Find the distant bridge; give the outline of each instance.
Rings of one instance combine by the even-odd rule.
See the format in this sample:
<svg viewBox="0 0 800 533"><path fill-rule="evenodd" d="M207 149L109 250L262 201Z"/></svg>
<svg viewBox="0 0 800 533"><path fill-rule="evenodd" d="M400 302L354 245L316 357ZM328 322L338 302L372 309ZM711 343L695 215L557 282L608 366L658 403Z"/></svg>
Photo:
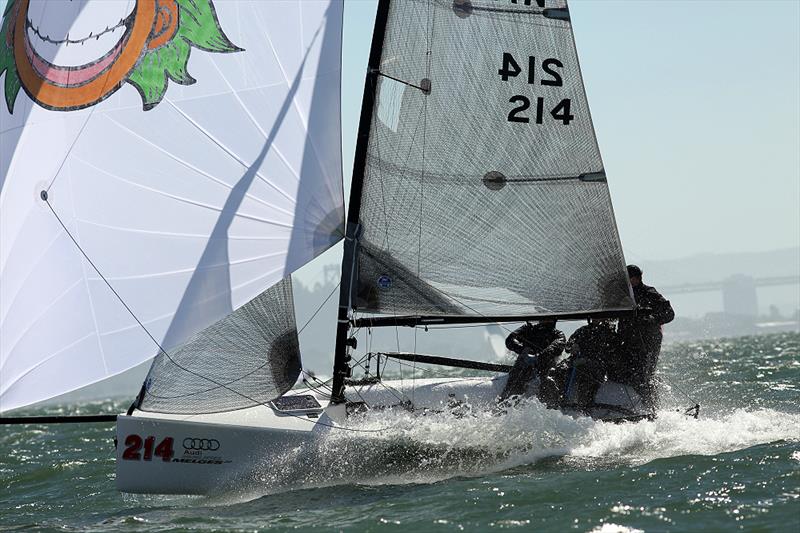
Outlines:
<svg viewBox="0 0 800 533"><path fill-rule="evenodd" d="M754 287L778 286L793 285L800 285L800 275L754 278L738 275L722 281L714 282L692 283L676 285L660 286L657 288L664 294L674 294L704 292L722 291L730 288L732 284L739 284L743 282Z"/></svg>

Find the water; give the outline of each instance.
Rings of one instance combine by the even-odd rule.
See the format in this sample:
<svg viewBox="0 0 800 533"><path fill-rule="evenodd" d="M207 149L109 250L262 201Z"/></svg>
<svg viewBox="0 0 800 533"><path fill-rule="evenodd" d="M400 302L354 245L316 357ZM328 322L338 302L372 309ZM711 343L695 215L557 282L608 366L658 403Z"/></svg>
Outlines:
<svg viewBox="0 0 800 533"><path fill-rule="evenodd" d="M359 420L359 427L385 430L368 437L338 431L316 449L312 462L307 455L281 458L280 468L266 458L255 477L259 482L231 493L206 497L124 496L114 490L113 430L109 425L13 426L0 428L0 529L131 531L299 529L385 531L415 530L436 531L515 529L595 531L800 530L800 333L685 344L667 348L662 356L663 408L656 421L616 425L566 417L531 402L500 418L480 413L457 420L436 415L418 419L404 414ZM80 405L81 412L119 412L122 402ZM703 405L698 421L675 411L692 405L687 393ZM61 411L47 407L31 414Z"/></svg>

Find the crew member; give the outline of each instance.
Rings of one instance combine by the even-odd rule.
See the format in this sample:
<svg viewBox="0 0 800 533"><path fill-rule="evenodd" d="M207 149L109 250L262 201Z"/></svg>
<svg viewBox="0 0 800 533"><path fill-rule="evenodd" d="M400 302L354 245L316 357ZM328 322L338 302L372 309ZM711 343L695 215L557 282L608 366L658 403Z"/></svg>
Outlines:
<svg viewBox="0 0 800 533"><path fill-rule="evenodd" d="M576 330L570 337L565 349L571 355L570 362L570 370L564 393L566 402L584 407L591 404L600 385L608 378L614 380L618 379L619 369L620 338L614 330L613 324L610 320L602 319L589 319L588 324Z"/></svg>
<svg viewBox="0 0 800 533"><path fill-rule="evenodd" d="M510 350L519 354L512 369L509 373L507 384L497 400L502 401L510 397L523 395L530 381L536 376L544 376L554 361L562 352L565 346L565 337L563 333L556 328L556 320L543 320L534 325L528 322L510 334L506 340L506 347Z"/></svg>
<svg viewBox="0 0 800 533"><path fill-rule="evenodd" d="M598 319L594 318L589 320L587 325L577 329L570 337L566 346L566 351L571 354L592 359L598 361L606 368L610 368L618 358L620 343L619 335L615 332L613 322L608 319Z"/></svg>
<svg viewBox="0 0 800 533"><path fill-rule="evenodd" d="M642 271L637 265L628 265L627 269L636 305L636 316L619 320L618 332L622 341L622 356L627 375L622 381L633 386L648 405L655 407L656 402L654 377L663 338L661 326L672 321L674 317L674 312L670 303L654 288L643 283L642 278Z"/></svg>

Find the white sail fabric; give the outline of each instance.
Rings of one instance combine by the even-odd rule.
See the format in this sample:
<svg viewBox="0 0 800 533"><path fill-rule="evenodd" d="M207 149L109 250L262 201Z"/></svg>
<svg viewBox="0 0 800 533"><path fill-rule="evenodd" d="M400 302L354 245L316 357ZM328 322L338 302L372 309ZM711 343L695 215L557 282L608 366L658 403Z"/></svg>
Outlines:
<svg viewBox="0 0 800 533"><path fill-rule="evenodd" d="M162 348L169 350L249 301L341 239L344 218L340 145L340 63L342 11L341 1L149 0L86 0L78 1L12 0L6 5L0 35L0 242L0 412L61 394L126 370L154 356Z"/></svg>

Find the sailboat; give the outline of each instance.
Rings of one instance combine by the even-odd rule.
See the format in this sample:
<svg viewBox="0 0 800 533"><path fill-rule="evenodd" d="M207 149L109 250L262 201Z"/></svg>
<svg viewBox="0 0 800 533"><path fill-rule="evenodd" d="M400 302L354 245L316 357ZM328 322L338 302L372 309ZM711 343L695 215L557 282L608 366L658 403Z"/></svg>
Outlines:
<svg viewBox="0 0 800 533"><path fill-rule="evenodd" d="M4 73L0 223L0 412L18 408L96 382L155 357L136 400L116 421L117 488L125 492L203 494L234 486L270 453L277 455L341 429L353 431L351 418L398 408L421 414L468 406L492 408L507 379L508 366L423 354L359 349L354 333L359 329L439 326L616 317L632 313L634 306L603 165L588 108L567 5L564 0L380 0L370 53L346 220L341 164L340 83L343 2L339 1L257 2L207 0L118 0L57 2L10 0L0 29L0 73ZM291 274L340 241L344 242L332 379L294 388L303 371L292 299ZM630 386L605 381L590 408L560 407L565 413L611 421L638 420L653 415ZM479 369L491 376L385 380L379 368L389 359Z"/></svg>

